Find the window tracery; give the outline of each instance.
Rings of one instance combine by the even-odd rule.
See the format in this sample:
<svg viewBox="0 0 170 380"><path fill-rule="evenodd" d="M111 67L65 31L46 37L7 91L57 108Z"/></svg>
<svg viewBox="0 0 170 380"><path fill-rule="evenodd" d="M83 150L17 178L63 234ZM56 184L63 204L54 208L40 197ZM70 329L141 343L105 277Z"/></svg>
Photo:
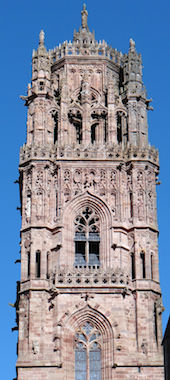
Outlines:
<svg viewBox="0 0 170 380"><path fill-rule="evenodd" d="M101 380L101 334L91 323L87 322L75 333L75 380Z"/></svg>
<svg viewBox="0 0 170 380"><path fill-rule="evenodd" d="M92 266L96 267L96 265L100 267L99 254L100 235L99 228L99 216L89 207L85 207L82 211L76 218L74 223L75 227L75 266Z"/></svg>

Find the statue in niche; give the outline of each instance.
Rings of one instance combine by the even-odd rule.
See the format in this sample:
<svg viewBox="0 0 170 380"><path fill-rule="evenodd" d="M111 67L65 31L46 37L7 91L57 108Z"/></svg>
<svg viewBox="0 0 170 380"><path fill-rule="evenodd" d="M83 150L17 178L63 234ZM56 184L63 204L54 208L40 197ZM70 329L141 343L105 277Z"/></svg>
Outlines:
<svg viewBox="0 0 170 380"><path fill-rule="evenodd" d="M127 174L127 187L129 191L132 191L132 178L131 174Z"/></svg>
<svg viewBox="0 0 170 380"><path fill-rule="evenodd" d="M26 190L31 190L31 172L29 169L26 176Z"/></svg>
<svg viewBox="0 0 170 380"><path fill-rule="evenodd" d="M137 176L137 181L139 186L142 187L143 183L143 175L142 171L138 171Z"/></svg>
<svg viewBox="0 0 170 380"><path fill-rule="evenodd" d="M143 354L147 355L148 351L148 345L146 339L143 339L143 341L141 345L142 350Z"/></svg>
<svg viewBox="0 0 170 380"><path fill-rule="evenodd" d="M82 173L80 169L77 169L74 174L73 178L73 182L75 186L75 195L79 194L81 192L82 178Z"/></svg>
<svg viewBox="0 0 170 380"><path fill-rule="evenodd" d="M110 177L112 185L113 184L117 183L116 182L116 171L112 170L111 173Z"/></svg>
<svg viewBox="0 0 170 380"><path fill-rule="evenodd" d="M82 80L81 91L81 93L82 97L90 99L88 97L90 96L90 86L88 72L85 72Z"/></svg>
<svg viewBox="0 0 170 380"><path fill-rule="evenodd" d="M65 170L64 173L64 180L66 183L70 182L70 171L69 170Z"/></svg>
<svg viewBox="0 0 170 380"><path fill-rule="evenodd" d="M68 202L71 198L71 192L69 186L67 186L64 188L64 192L65 202Z"/></svg>
<svg viewBox="0 0 170 380"><path fill-rule="evenodd" d="M43 213L43 191L42 189L38 189L37 192L36 196L37 194L36 210L36 215L37 219L40 219L42 217Z"/></svg>
<svg viewBox="0 0 170 380"><path fill-rule="evenodd" d="M28 193L26 198L25 213L25 217L27 222L28 222L28 218L30 218L31 214L31 195L32 194Z"/></svg>
<svg viewBox="0 0 170 380"><path fill-rule="evenodd" d="M153 205L153 198L152 191L149 191L148 194L148 208L151 213L152 213L154 208Z"/></svg>
<svg viewBox="0 0 170 380"><path fill-rule="evenodd" d="M153 174L154 176L153 172L149 171L147 175L147 186L151 191L153 186L154 181Z"/></svg>
<svg viewBox="0 0 170 380"><path fill-rule="evenodd" d="M139 191L138 194L138 217L140 221L143 220L144 216L144 202L143 195L143 191Z"/></svg>
<svg viewBox="0 0 170 380"><path fill-rule="evenodd" d="M113 171L111 171L110 178L111 196L113 194L114 196L116 189L116 173L113 169Z"/></svg>

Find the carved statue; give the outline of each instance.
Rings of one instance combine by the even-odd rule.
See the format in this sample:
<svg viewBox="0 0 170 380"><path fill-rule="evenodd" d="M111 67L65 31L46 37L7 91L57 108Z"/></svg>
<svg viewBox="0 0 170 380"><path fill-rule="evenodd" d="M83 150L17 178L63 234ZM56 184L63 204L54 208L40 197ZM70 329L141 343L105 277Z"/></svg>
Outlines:
<svg viewBox="0 0 170 380"><path fill-rule="evenodd" d="M87 21L88 13L86 9L86 4L83 4L83 9L81 13L82 17L82 28L87 28Z"/></svg>

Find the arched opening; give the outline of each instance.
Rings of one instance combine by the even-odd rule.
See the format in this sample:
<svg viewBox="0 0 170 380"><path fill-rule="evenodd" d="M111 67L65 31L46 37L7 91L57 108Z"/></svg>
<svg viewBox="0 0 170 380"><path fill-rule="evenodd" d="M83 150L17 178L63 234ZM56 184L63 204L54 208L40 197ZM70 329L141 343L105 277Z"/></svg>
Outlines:
<svg viewBox="0 0 170 380"><path fill-rule="evenodd" d="M78 330L75 335L75 380L85 379L96 380L101 380L101 344L102 338L100 333L93 324L89 322L85 322Z"/></svg>
<svg viewBox="0 0 170 380"><path fill-rule="evenodd" d="M99 217L93 209L89 207L85 207L79 215L77 215L74 223L75 229L75 239L74 237L75 245L75 267L86 266L91 266L98 267L100 266L99 251L100 242L99 223Z"/></svg>
<svg viewBox="0 0 170 380"><path fill-rule="evenodd" d="M38 249L36 252L36 263L35 272L36 278L40 278L41 274L41 253Z"/></svg>
<svg viewBox="0 0 170 380"><path fill-rule="evenodd" d="M151 279L152 281L154 277L153 272L153 253L151 253L150 260L151 276Z"/></svg>
<svg viewBox="0 0 170 380"><path fill-rule="evenodd" d="M91 128L91 142L93 145L96 141L96 129L98 125L98 123L96 123L92 125Z"/></svg>
<svg viewBox="0 0 170 380"><path fill-rule="evenodd" d="M117 125L117 142L120 143L124 142L125 144L128 140L128 127L127 118L124 112L122 111L118 111L116 115Z"/></svg>
<svg viewBox="0 0 170 380"><path fill-rule="evenodd" d="M130 218L133 218L133 196L132 192L129 193L130 203Z"/></svg>
<svg viewBox="0 0 170 380"><path fill-rule="evenodd" d="M54 112L52 113L52 117L54 120L54 145L58 140L58 112Z"/></svg>
<svg viewBox="0 0 170 380"><path fill-rule="evenodd" d="M94 142L100 143L101 144L106 143L108 139L107 122L107 115L106 111L98 112L94 110L91 115L92 119L93 119L93 123L91 127L91 143L94 144Z"/></svg>
<svg viewBox="0 0 170 380"><path fill-rule="evenodd" d="M154 333L156 342L158 345L158 327L157 314L157 310L156 301L154 304L154 308L153 312L154 316Z"/></svg>
<svg viewBox="0 0 170 380"><path fill-rule="evenodd" d="M76 234L76 227L75 222L77 217L82 216L82 211L86 209L87 207L93 210L93 213L99 218L98 225L99 230L95 235L96 241L99 248L99 257L100 267L110 267L112 262L112 256L111 239L112 233L110 227L112 222L112 218L110 210L105 203L105 202L95 195L89 193L87 190L85 194L81 194L76 197L70 201L67 202L67 206L64 211L63 220L64 220L65 226L63 233L63 245L62 249L63 255L60 255L60 265L66 266L66 262L69 267L75 267L75 241L78 240L84 242L80 235ZM88 240L86 236L85 238L86 247L89 247L89 241L93 241L91 233ZM88 228L93 227L89 225ZM87 219L85 223L88 223Z"/></svg>
<svg viewBox="0 0 170 380"><path fill-rule="evenodd" d="M82 132L82 116L79 110L77 112L73 112L71 109L68 114L68 117L71 124L73 124L76 130L76 142L79 144L83 143L82 142L82 137L83 139Z"/></svg>
<svg viewBox="0 0 170 380"><path fill-rule="evenodd" d="M50 275L49 264L50 254L51 253L47 252L46 261L46 278L49 279Z"/></svg>
<svg viewBox="0 0 170 380"><path fill-rule="evenodd" d="M146 278L146 274L145 261L145 253L143 250L140 254L141 261L142 271L142 278L145 279Z"/></svg>
<svg viewBox="0 0 170 380"><path fill-rule="evenodd" d="M30 276L30 252L28 252L27 255L27 278L31 277Z"/></svg>
<svg viewBox="0 0 170 380"><path fill-rule="evenodd" d="M136 278L135 262L135 254L133 251L131 254L131 266L132 280Z"/></svg>
<svg viewBox="0 0 170 380"><path fill-rule="evenodd" d="M63 353L63 360L65 360L66 366L66 371L67 375L70 380L105 380L112 379L113 351L113 341L114 343L113 331L110 323L106 317L100 312L99 312L88 305L72 314L65 322L65 327L63 333L63 343L65 350Z"/></svg>

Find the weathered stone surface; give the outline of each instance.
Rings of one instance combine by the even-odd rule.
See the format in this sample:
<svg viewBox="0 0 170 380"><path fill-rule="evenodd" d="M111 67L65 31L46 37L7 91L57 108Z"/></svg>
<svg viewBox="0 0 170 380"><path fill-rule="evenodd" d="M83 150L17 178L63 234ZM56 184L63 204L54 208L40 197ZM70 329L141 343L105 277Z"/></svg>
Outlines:
<svg viewBox="0 0 170 380"><path fill-rule="evenodd" d="M142 67L141 56L136 52L135 43L131 40L128 54L123 55L110 47L104 42L97 42L88 27L86 6L82 12L82 25L78 32L74 32L73 42L66 42L52 51L47 51L44 45L44 34L41 30L39 46L33 53L33 64L32 83L28 88L28 96L23 98L28 106L27 141L21 149L20 158L20 179L22 218L21 239L21 280L17 306L17 318L19 330L18 347L17 380L43 380L75 379L75 352L78 340L85 326L89 326L96 335L96 345L101 353L101 380L164 379L161 340L161 314L163 310L159 283L156 194L155 190L159 168L158 153L148 142L147 112L149 104L142 80ZM86 345L91 339L86 336Z"/></svg>

